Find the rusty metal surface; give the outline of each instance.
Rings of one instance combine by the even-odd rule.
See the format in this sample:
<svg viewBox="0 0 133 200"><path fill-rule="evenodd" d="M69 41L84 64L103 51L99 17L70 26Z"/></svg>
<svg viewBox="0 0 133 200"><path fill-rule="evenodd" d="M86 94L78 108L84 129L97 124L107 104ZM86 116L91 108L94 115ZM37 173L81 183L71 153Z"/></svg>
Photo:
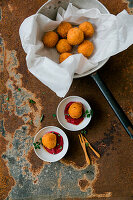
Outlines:
<svg viewBox="0 0 133 200"><path fill-rule="evenodd" d="M24 200L65 199L85 199L120 200L128 200L133 199L133 142L123 128L99 90L91 78L87 77L75 80L67 96L72 95L78 95L86 99L90 104L94 111L94 115L90 124L87 128L87 137L95 148L102 156L99 160L90 152L92 162L92 166L87 166L82 149L78 140L77 133L64 130L68 136L70 145L67 155L60 162L54 163L47 163L40 160L35 154L32 145L33 138L37 131L43 127L49 125L55 125L62 128L57 121L52 115L56 112L57 105L62 100L58 97L31 74L27 70L25 59L25 54L21 46L18 32L20 25L25 18L35 13L36 11L45 1L41 0L4 0L0 2L0 200L6 199L9 200ZM102 77L128 116L133 124L133 45L127 50L112 57L100 71ZM132 15L133 9L133 2L124 0L100 0L108 8L111 13L116 14L125 9ZM34 100L37 104L31 105L28 100L29 98ZM40 122L41 113L45 115L44 120ZM21 91L17 90L21 87Z"/></svg>

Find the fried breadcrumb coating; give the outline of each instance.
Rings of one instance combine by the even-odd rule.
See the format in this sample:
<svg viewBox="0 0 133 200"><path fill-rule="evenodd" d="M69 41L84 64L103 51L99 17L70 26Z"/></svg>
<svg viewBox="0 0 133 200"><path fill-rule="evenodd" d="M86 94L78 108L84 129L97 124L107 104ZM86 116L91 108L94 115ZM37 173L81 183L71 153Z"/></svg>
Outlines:
<svg viewBox="0 0 133 200"><path fill-rule="evenodd" d="M56 46L57 51L60 53L71 52L72 48L72 46L68 43L67 39L63 39L59 40L59 41Z"/></svg>
<svg viewBox="0 0 133 200"><path fill-rule="evenodd" d="M55 134L50 132L51 133L46 133L42 138L42 145L43 143L44 147L47 147L49 149L53 149L56 145L57 141L56 136Z"/></svg>
<svg viewBox="0 0 133 200"><path fill-rule="evenodd" d="M85 37L92 37L94 33L94 29L91 23L86 21L87 22L84 22L79 25L79 29L83 31Z"/></svg>
<svg viewBox="0 0 133 200"><path fill-rule="evenodd" d="M72 103L68 110L69 115L73 118L77 119L81 117L82 113L82 108L83 110L82 103L78 102L74 102L76 103Z"/></svg>
<svg viewBox="0 0 133 200"><path fill-rule="evenodd" d="M84 39L84 36L83 31L82 31L78 28L77 27L70 29L68 32L67 36L67 40L70 45L77 45L81 43Z"/></svg>
<svg viewBox="0 0 133 200"><path fill-rule="evenodd" d="M58 34L53 31L52 31L45 33L45 34L43 38L43 42L45 46L50 48L55 47L58 41Z"/></svg>
<svg viewBox="0 0 133 200"><path fill-rule="evenodd" d="M62 62L70 56L73 54L70 53L62 53L61 55L60 53L59 62L61 63Z"/></svg>
<svg viewBox="0 0 133 200"><path fill-rule="evenodd" d="M60 22L62 23L58 26L57 31L57 32L62 38L66 38L67 36L68 31L72 28L72 25L68 22Z"/></svg>
<svg viewBox="0 0 133 200"><path fill-rule="evenodd" d="M93 43L88 40L84 40L83 43L81 43L78 47L78 53L81 53L86 57L92 56L90 55L93 53L94 47Z"/></svg>

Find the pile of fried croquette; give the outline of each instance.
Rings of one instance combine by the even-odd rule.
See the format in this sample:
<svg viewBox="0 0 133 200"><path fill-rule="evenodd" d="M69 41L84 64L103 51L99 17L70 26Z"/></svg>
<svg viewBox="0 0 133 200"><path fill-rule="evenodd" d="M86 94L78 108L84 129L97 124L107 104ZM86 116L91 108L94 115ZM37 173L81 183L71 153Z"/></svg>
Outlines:
<svg viewBox="0 0 133 200"><path fill-rule="evenodd" d="M73 54L69 52L73 51L72 50L72 48L74 45L78 45L77 50L78 53L82 53L84 56L88 58L93 53L94 47L93 43L91 41L87 40L92 37L94 33L94 28L92 24L90 22L86 21L82 23L77 27L72 27L72 25L68 22L64 22L61 22L59 26L57 28L56 32L52 31L45 33L43 38L43 42L46 47L51 48L55 47L55 45L57 50L60 54L59 60L60 64L62 62L70 56Z"/></svg>

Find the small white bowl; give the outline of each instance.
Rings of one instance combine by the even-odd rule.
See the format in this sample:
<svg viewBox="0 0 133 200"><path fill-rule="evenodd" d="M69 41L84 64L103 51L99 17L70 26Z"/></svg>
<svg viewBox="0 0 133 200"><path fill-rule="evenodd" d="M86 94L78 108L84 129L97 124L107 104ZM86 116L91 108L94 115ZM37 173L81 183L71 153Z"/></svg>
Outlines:
<svg viewBox="0 0 133 200"><path fill-rule="evenodd" d="M83 121L78 125L74 125L70 123L69 124L65 118L64 112L66 105L70 102L81 102L83 105L86 112L87 109L90 113L91 108L87 101L84 99L78 96L70 96L66 98L61 101L58 106L57 109L56 113L57 117L57 118L59 122L65 129L73 131L78 131L84 128L88 125L90 121L92 116L91 117L91 114L89 118L85 117Z"/></svg>
<svg viewBox="0 0 133 200"><path fill-rule="evenodd" d="M34 143L39 142L40 138L42 138L44 134L49 133L47 132L53 131L59 133L63 138L63 150L59 153L54 155L49 153L44 149L42 145L40 145L40 149L35 149L34 147L34 150L36 154L41 160L49 162L54 162L58 161L64 157L68 149L68 139L66 135L60 128L53 126L47 126L49 127L45 127L38 132L35 136L34 139Z"/></svg>

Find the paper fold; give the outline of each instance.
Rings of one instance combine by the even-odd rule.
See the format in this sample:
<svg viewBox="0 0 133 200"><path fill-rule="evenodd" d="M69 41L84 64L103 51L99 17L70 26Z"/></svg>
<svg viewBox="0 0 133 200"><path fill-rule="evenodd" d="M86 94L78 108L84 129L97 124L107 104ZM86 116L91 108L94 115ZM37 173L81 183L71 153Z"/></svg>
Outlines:
<svg viewBox="0 0 133 200"><path fill-rule="evenodd" d="M41 14L36 14L29 17L25 19L23 23L21 24L19 32L21 40L22 46L27 55L26 60L29 71L35 76L44 84L52 90L60 97L64 97L68 91L72 83L74 74L75 73L81 74L97 67L99 62L122 51L126 49L133 44L133 15L130 15L124 10L116 16L111 14L101 14L97 8L87 9L79 9L75 7L70 3L68 6L66 11L61 8L59 8L56 19L56 21L54 21L45 16ZM94 43L95 49L93 55L87 60L83 55L75 53L75 48L73 49L75 54L69 57L63 62L59 65L59 55L55 48L46 48L43 43L42 40L44 33L56 29L61 22L62 21L66 21L70 22L74 25L77 25L85 21L90 21L93 25L95 29L95 34L90 40Z"/></svg>

